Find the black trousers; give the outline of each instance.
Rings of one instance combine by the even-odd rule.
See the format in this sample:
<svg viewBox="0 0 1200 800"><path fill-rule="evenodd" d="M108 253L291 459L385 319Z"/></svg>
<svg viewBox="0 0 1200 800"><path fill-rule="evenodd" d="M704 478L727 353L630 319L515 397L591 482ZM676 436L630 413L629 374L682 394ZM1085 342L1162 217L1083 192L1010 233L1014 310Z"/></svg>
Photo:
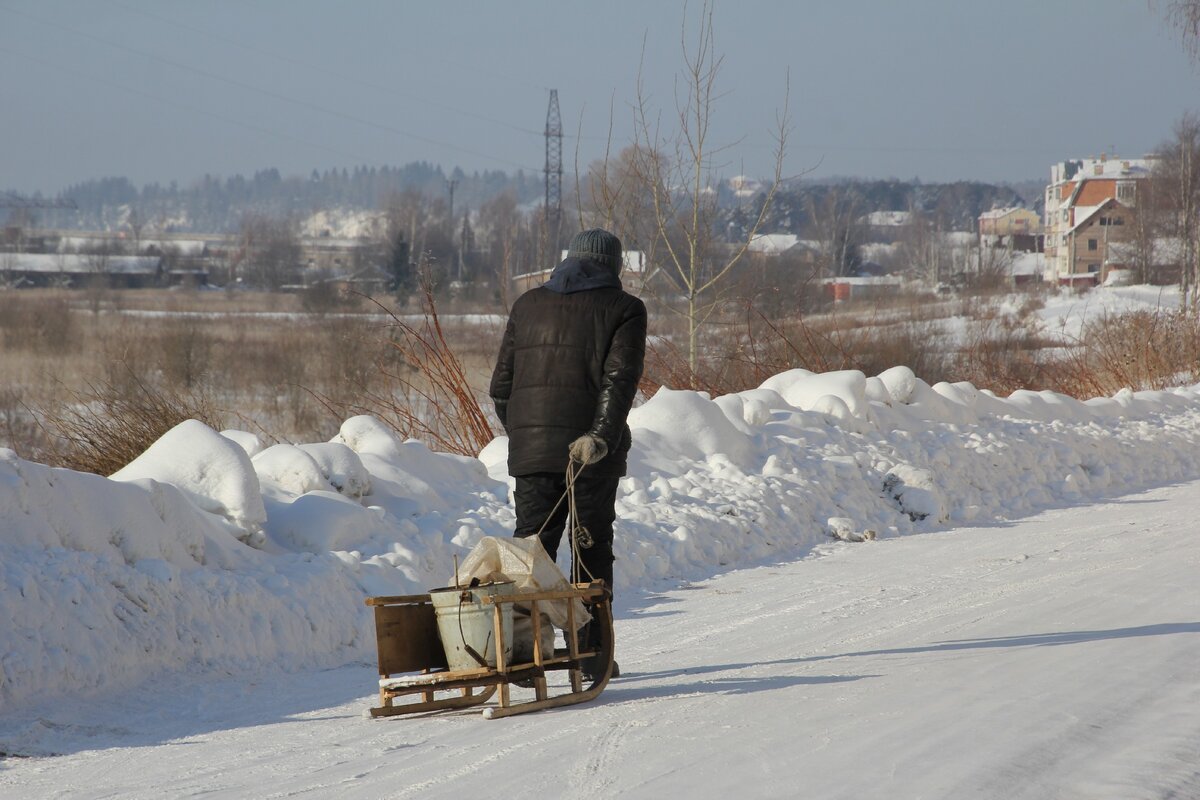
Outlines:
<svg viewBox="0 0 1200 800"><path fill-rule="evenodd" d="M588 473L586 467L576 479L574 492L579 521L590 535L592 545L579 551L581 564L573 565L573 574L578 569L580 581L603 579L611 590L613 583L613 525L615 518L615 501L621 476ZM555 511L555 506L566 491L565 476L561 473L536 473L516 477L515 502L517 521L514 536L520 538L538 535L551 558L555 560L563 534L568 512L568 501L564 498Z"/></svg>

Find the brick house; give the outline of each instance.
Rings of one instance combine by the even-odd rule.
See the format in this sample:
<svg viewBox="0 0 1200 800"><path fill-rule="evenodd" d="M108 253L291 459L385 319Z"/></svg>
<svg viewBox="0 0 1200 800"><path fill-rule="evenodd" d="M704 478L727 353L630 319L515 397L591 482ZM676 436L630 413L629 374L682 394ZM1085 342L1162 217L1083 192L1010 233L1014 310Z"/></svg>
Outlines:
<svg viewBox="0 0 1200 800"><path fill-rule="evenodd" d="M1122 247L1131 237L1133 209L1114 198L1109 198L1094 208L1073 227L1067 231L1065 243L1062 247L1068 269L1059 275L1059 283L1087 282L1089 275L1091 282L1100 283L1106 280L1110 271L1129 267L1124 258L1129 249Z"/></svg>

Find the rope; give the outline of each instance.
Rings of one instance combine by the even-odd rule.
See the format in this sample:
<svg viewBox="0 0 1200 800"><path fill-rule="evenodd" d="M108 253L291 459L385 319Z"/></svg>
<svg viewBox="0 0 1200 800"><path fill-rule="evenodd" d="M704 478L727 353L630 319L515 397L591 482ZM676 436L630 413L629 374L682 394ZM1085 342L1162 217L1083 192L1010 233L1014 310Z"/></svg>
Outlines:
<svg viewBox="0 0 1200 800"><path fill-rule="evenodd" d="M572 579L574 583L582 582L582 574L586 571L589 581L594 581L595 577L586 567L583 563L580 550L591 548L595 543L589 531L580 523L574 490L577 477L582 471L585 465L580 464L577 470L573 470L574 462L569 462L566 471L566 489L565 494L568 500L568 510L567 525L572 551Z"/></svg>
<svg viewBox="0 0 1200 800"><path fill-rule="evenodd" d="M539 538L565 499L568 504L568 513L566 523L567 532L570 538L572 557L572 582L580 583L585 572L590 581L595 581L595 576L583 565L580 551L591 548L594 542L589 531L580 523L575 495L575 482L587 465L569 460L565 473L565 490L552 509L535 535Z"/></svg>

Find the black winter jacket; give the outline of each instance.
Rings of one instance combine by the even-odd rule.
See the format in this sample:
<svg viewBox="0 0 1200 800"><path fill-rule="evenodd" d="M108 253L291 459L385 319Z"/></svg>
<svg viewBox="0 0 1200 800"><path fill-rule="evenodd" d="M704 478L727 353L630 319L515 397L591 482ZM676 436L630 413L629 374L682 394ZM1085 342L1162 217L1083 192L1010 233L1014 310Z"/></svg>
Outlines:
<svg viewBox="0 0 1200 800"><path fill-rule="evenodd" d="M587 469L593 474L624 475L631 439L626 421L642 374L647 326L647 312L641 300L623 291L615 275L601 281L588 276L594 264L569 260L560 265L548 285L525 292L512 307L489 390L499 418L509 436L509 473L514 476L545 472L563 473L567 467L569 443L588 432L605 440L609 455Z"/></svg>

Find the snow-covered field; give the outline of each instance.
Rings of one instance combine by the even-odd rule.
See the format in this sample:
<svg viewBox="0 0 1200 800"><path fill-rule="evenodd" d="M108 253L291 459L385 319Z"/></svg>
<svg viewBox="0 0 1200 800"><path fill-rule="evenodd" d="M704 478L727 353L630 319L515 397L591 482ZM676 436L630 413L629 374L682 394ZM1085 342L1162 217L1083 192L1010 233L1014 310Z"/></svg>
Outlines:
<svg viewBox="0 0 1200 800"><path fill-rule="evenodd" d="M1107 315L1112 316L1138 311L1158 312L1176 310L1180 307L1179 286L1161 286L1137 285L1133 286L1105 286L1082 293L1062 290L1048 295L1046 305L1036 313L1047 334L1071 343L1080 341L1085 322Z"/></svg>
<svg viewBox="0 0 1200 800"><path fill-rule="evenodd" d="M1199 797L1200 604L1195 579L1200 551L1188 526L1198 510L1197 484L1134 492L1200 478L1200 386L1079 401L1048 393L1019 392L1003 400L964 384L927 386L903 366L869 378L859 373L784 373L755 390L716 399L665 389L632 413L635 447L618 504L618 645L623 674L594 706L500 722L469 715L369 722L360 716L373 694L373 631L363 596L424 590L447 582L453 559L485 535L505 535L511 528L503 438L474 459L446 456L398 439L370 417L351 418L333 442L262 449L255 436L186 422L112 479L55 470L0 453L0 751L31 757L0 760L0 796L440 796L539 790L552 796L697 796L928 797Z"/></svg>
<svg viewBox="0 0 1200 800"><path fill-rule="evenodd" d="M943 301L937 305L923 308L926 313L942 307L947 315L933 320L929 334L937 339L946 350L960 347L973 339L969 332L981 325L990 323L992 315L998 314L1026 323L1031 331L1049 342L1070 346L1084 342L1083 330L1086 323L1134 312L1162 313L1178 310L1181 302L1178 286L1133 285L1129 286L1103 286L1080 292L1064 288L1048 290L1036 294L1016 293L996 296L982 306L989 314L981 319L976 308L964 315L957 301ZM905 313L898 311L891 314L879 314L870 318L871 324L878 325L880 321L903 324L908 320ZM1025 307L1033 300L1041 301L1039 306L1026 317Z"/></svg>

